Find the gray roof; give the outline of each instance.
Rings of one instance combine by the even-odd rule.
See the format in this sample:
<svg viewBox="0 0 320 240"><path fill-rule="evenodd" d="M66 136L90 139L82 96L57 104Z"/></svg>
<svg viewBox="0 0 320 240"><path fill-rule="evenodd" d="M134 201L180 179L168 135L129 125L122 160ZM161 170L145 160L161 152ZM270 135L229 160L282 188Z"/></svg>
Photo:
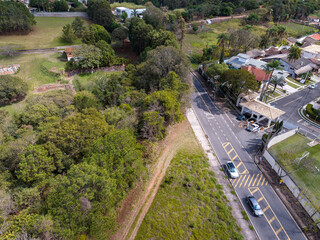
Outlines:
<svg viewBox="0 0 320 240"><path fill-rule="evenodd" d="M311 71L313 68L311 65L307 65L295 71L295 74L298 75Z"/></svg>
<svg viewBox="0 0 320 240"><path fill-rule="evenodd" d="M271 56L261 59L266 61L270 60L275 59L281 60L291 66L296 69L300 69L300 68L305 66L311 63L311 61L309 59L302 57L297 60L293 61L289 61L287 57L288 57L288 54L279 54Z"/></svg>
<svg viewBox="0 0 320 240"><path fill-rule="evenodd" d="M265 52L262 50L256 49L252 49L254 50L251 50L245 53L252 58L260 57L265 56Z"/></svg>
<svg viewBox="0 0 320 240"><path fill-rule="evenodd" d="M291 37L290 37L286 39L292 43L296 43L297 41L295 38Z"/></svg>

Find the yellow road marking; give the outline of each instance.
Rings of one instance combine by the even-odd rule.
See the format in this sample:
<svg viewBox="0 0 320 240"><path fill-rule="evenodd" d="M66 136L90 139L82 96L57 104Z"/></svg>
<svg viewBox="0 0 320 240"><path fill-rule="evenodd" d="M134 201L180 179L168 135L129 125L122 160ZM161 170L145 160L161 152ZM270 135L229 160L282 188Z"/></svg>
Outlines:
<svg viewBox="0 0 320 240"><path fill-rule="evenodd" d="M259 202L263 200L265 198L262 197L257 200Z"/></svg>
<svg viewBox="0 0 320 240"><path fill-rule="evenodd" d="M258 182L257 181L257 186L259 186L259 184L263 175L261 173L261 176Z"/></svg>
<svg viewBox="0 0 320 240"><path fill-rule="evenodd" d="M263 178L263 180L261 184L262 187L265 181L265 178Z"/></svg>
<svg viewBox="0 0 320 240"><path fill-rule="evenodd" d="M253 194L260 189L256 188L250 193Z"/></svg>
<svg viewBox="0 0 320 240"><path fill-rule="evenodd" d="M268 185L268 181L267 180L265 186Z"/></svg>
<svg viewBox="0 0 320 240"><path fill-rule="evenodd" d="M259 175L258 173L253 183L253 185L254 187L255 183L259 176Z"/></svg>
<svg viewBox="0 0 320 240"><path fill-rule="evenodd" d="M250 186L250 185L254 177L254 174L253 174L251 179L248 185L249 188Z"/></svg>
<svg viewBox="0 0 320 240"><path fill-rule="evenodd" d="M241 179L243 175L240 175L240 176L235 186L236 189L236 187L240 181L240 179Z"/></svg>
<svg viewBox="0 0 320 240"><path fill-rule="evenodd" d="M228 142L226 143L224 143L223 146L225 148L229 145L231 144Z"/></svg>
<svg viewBox="0 0 320 240"><path fill-rule="evenodd" d="M275 233L277 234L275 235L278 235L280 231L281 233L282 229L283 228L279 228Z"/></svg>
<svg viewBox="0 0 320 240"><path fill-rule="evenodd" d="M241 166L242 162L240 162L236 167L238 170L239 166Z"/></svg>
<svg viewBox="0 0 320 240"><path fill-rule="evenodd" d="M232 151L234 151L233 147L228 153L227 151L228 156Z"/></svg>
<svg viewBox="0 0 320 240"><path fill-rule="evenodd" d="M263 209L264 214L270 207L269 204L267 207Z"/></svg>
<svg viewBox="0 0 320 240"><path fill-rule="evenodd" d="M269 223L270 224L275 220L275 216L274 216L268 221Z"/></svg>
<svg viewBox="0 0 320 240"><path fill-rule="evenodd" d="M235 157L232 158L232 161L239 156L236 154Z"/></svg>
<svg viewBox="0 0 320 240"><path fill-rule="evenodd" d="M225 139L228 141L228 138Z"/></svg>
<svg viewBox="0 0 320 240"><path fill-rule="evenodd" d="M259 191L259 192L264 199L265 202L270 209L274 217L272 217L269 221L268 219L264 214L264 216L267 221L269 224L271 228L275 234L277 238L278 239L279 239L278 234L281 230L282 231L286 234L287 239L290 240L290 239L286 232L281 223L272 209L266 199L263 194L260 190L259 187L255 187L253 191L252 192L250 188L247 189L251 192L252 196L255 192ZM276 232L275 230L271 223L275 220L277 220L280 226L280 227Z"/></svg>
<svg viewBox="0 0 320 240"><path fill-rule="evenodd" d="M244 177L241 182L239 186L239 188L240 188L243 182L247 176L250 176L248 175L244 175Z"/></svg>
<svg viewBox="0 0 320 240"><path fill-rule="evenodd" d="M248 177L243 186L244 188L246 185L246 184L250 178L250 175L248 175Z"/></svg>

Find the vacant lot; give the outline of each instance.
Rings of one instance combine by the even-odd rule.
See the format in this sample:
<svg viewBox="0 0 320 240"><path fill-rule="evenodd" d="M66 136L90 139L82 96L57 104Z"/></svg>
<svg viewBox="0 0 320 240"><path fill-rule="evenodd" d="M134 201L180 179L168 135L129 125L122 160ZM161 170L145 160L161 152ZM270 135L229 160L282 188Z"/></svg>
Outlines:
<svg viewBox="0 0 320 240"><path fill-rule="evenodd" d="M71 24L74 18L69 18L47 17L35 17L37 23L29 34L23 35L15 35L1 36L0 41L0 46L11 44L19 45L21 49L27 49L46 48L58 46L71 45L60 40L61 35L63 26L67 24ZM79 44L81 40L79 40L72 44Z"/></svg>
<svg viewBox="0 0 320 240"><path fill-rule="evenodd" d="M147 214L139 229L136 239L242 239L239 228L231 213L230 208L224 195L221 186L217 184L214 174L209 168L209 165L190 127L184 132L180 147L178 152L172 160L163 181Z"/></svg>
<svg viewBox="0 0 320 240"><path fill-rule="evenodd" d="M230 30L233 30L243 28L243 26L240 19L234 19L228 20L223 22L211 24L212 25L203 25L202 29L200 24L197 33L195 33L191 30L186 34L184 42L184 49L190 53L201 52L204 47L208 46L212 46L213 44L217 44L217 39L218 35L222 33L226 33ZM263 26L252 26L252 32L258 36L260 36L265 33L267 28Z"/></svg>
<svg viewBox="0 0 320 240"><path fill-rule="evenodd" d="M270 150L273 156L276 157L281 164L287 172L294 172L290 175L299 186L301 188L305 190L309 189L307 192L308 195L313 201L316 204L320 207L320 185L318 184L320 179L320 175L316 173L315 165L320 169L320 144L310 147L307 145L311 140L299 134L293 136L271 147ZM306 150L310 153L307 159L303 160L299 164L296 158L301 156Z"/></svg>
<svg viewBox="0 0 320 240"><path fill-rule="evenodd" d="M294 37L297 38L313 33L317 31L315 28L308 26L306 26L290 22L288 22L284 24L281 25L285 26L287 31L289 35Z"/></svg>

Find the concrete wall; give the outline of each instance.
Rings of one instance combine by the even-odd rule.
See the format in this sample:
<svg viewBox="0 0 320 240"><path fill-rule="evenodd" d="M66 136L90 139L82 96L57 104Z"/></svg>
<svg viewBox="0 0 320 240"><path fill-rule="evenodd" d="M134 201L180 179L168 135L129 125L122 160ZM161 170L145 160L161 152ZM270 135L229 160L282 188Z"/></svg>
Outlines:
<svg viewBox="0 0 320 240"><path fill-rule="evenodd" d="M313 205L300 189L291 178L289 174L288 176L287 173L276 161L268 151L265 151L264 156L271 166L278 174L278 176L285 176L281 178L286 185L301 204L309 215L310 216L311 216L314 221L319 221L320 217L320 214L317 208L313 207ZM317 225L320 230L320 223Z"/></svg>
<svg viewBox="0 0 320 240"><path fill-rule="evenodd" d="M88 19L89 18L86 12L35 12L33 15L37 17L78 17L76 16Z"/></svg>
<svg viewBox="0 0 320 240"><path fill-rule="evenodd" d="M293 129L289 131L280 135L278 135L272 138L268 145L268 149L272 146L292 136L297 133L297 129Z"/></svg>

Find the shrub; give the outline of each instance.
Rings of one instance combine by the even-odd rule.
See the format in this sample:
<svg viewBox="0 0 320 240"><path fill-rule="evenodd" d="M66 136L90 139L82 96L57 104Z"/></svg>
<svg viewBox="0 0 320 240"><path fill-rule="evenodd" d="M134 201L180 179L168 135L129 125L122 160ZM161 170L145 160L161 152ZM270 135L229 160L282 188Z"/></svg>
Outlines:
<svg viewBox="0 0 320 240"><path fill-rule="evenodd" d="M21 78L14 76L10 76L6 75L4 76L0 76L0 106L3 105L10 103L14 101L21 100L26 96L27 88L27 83L23 82Z"/></svg>
<svg viewBox="0 0 320 240"><path fill-rule="evenodd" d="M308 115L311 119L319 121L320 119L320 113L316 110L313 108L312 104L308 104L306 108L306 114L308 114Z"/></svg>

